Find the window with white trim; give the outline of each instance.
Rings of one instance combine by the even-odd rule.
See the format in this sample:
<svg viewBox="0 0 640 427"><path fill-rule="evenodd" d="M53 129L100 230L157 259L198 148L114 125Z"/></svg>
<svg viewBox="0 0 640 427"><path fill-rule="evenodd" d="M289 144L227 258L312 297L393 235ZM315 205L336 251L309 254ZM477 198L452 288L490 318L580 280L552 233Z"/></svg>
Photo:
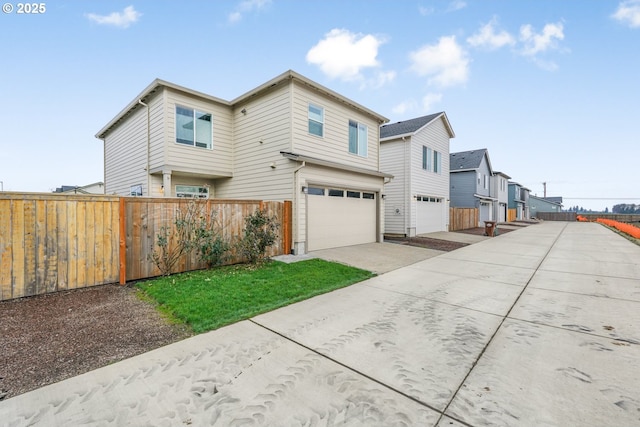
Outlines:
<svg viewBox="0 0 640 427"><path fill-rule="evenodd" d="M424 170L431 171L432 169L432 149L428 147L424 146L422 148L422 167Z"/></svg>
<svg viewBox="0 0 640 427"><path fill-rule="evenodd" d="M318 136L323 137L324 131L324 108L315 105L310 103L308 106L308 130L309 134Z"/></svg>
<svg viewBox="0 0 640 427"><path fill-rule="evenodd" d="M209 198L209 188L205 186L183 185L175 185L176 193L176 197L189 198Z"/></svg>
<svg viewBox="0 0 640 427"><path fill-rule="evenodd" d="M212 149L212 114L189 108L176 105L176 142L182 144L203 148Z"/></svg>
<svg viewBox="0 0 640 427"><path fill-rule="evenodd" d="M130 187L130 196L141 197L143 194L143 189L142 185L135 185Z"/></svg>
<svg viewBox="0 0 640 427"><path fill-rule="evenodd" d="M349 119L349 152L357 155L363 157L367 157L368 133L368 129L366 125L357 122Z"/></svg>
<svg viewBox="0 0 640 427"><path fill-rule="evenodd" d="M440 152L434 150L433 153L433 172L436 173L440 174L442 168L441 163L442 161Z"/></svg>
<svg viewBox="0 0 640 427"><path fill-rule="evenodd" d="M485 174L483 175L484 181L484 189L488 189L489 183L489 176Z"/></svg>

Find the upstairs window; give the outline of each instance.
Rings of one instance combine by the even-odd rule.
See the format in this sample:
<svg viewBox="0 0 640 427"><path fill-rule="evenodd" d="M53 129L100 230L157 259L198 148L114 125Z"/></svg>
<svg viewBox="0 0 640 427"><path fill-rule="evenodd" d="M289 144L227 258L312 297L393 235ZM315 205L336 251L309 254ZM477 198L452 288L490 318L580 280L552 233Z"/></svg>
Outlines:
<svg viewBox="0 0 640 427"><path fill-rule="evenodd" d="M324 108L311 104L309 104L308 109L308 130L309 134L318 136L323 137L324 125Z"/></svg>
<svg viewBox="0 0 640 427"><path fill-rule="evenodd" d="M212 114L180 106L176 106L176 142L182 144L211 149L212 145Z"/></svg>
<svg viewBox="0 0 640 427"><path fill-rule="evenodd" d="M366 125L350 120L349 121L349 152L357 155L363 157L367 157L368 135L368 129Z"/></svg>
<svg viewBox="0 0 640 427"><path fill-rule="evenodd" d="M440 174L442 169L441 161L442 163L441 153L434 150L433 153L433 172L436 173Z"/></svg>
<svg viewBox="0 0 640 427"><path fill-rule="evenodd" d="M422 150L422 167L424 170L431 171L432 169L432 149L429 148L423 145Z"/></svg>

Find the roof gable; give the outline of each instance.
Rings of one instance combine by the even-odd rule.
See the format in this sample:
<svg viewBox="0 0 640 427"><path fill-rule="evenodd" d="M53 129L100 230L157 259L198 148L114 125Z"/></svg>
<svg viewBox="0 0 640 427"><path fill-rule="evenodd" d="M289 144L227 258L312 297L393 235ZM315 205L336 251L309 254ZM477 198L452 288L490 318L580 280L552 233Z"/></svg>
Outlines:
<svg viewBox="0 0 640 427"><path fill-rule="evenodd" d="M136 97L106 125L96 134L96 138L103 139L114 127L134 110L141 107L146 100L160 90L166 88L213 102L232 108L249 99L256 96L260 96L275 86L295 79L302 84L328 96L339 102L359 111L371 116L380 123L388 122L387 118L319 84L291 70L289 70L248 92L230 101L219 98L197 91L160 79L156 79Z"/></svg>
<svg viewBox="0 0 640 427"><path fill-rule="evenodd" d="M380 140L395 137L413 135L434 121L441 117L451 138L456 137L453 131L446 115L443 111L436 113L390 124L387 124L380 127Z"/></svg>
<svg viewBox="0 0 640 427"><path fill-rule="evenodd" d="M492 172L491 164L489 158L487 148L454 153L450 153L450 172L463 171L478 169L482 163L482 159L486 156L488 167L489 165L489 171Z"/></svg>

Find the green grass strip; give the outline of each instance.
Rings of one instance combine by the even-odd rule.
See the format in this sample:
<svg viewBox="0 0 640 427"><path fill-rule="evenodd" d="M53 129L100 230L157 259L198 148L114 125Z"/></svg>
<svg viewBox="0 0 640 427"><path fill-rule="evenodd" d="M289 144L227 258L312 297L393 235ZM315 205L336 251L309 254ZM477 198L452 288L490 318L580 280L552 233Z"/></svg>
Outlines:
<svg viewBox="0 0 640 427"><path fill-rule="evenodd" d="M321 294L350 285L375 276L371 272L340 264L317 259L313 259L289 264L273 261L257 268L253 268L245 265L224 267L172 275L138 283L137 287L158 303L161 311L189 325L197 333L208 331Z"/></svg>

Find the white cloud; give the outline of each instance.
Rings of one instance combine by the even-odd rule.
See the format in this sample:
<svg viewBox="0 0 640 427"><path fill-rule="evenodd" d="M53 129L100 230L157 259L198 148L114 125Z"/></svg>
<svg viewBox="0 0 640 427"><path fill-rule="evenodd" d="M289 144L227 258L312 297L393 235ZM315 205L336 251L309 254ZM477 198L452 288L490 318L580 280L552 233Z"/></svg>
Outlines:
<svg viewBox="0 0 640 427"><path fill-rule="evenodd" d="M89 13L85 15L88 19L102 25L110 25L122 28L128 28L132 24L138 21L138 20L142 14L136 11L133 6L128 6L121 12L114 12L108 15L100 15L92 13Z"/></svg>
<svg viewBox="0 0 640 427"><path fill-rule="evenodd" d="M448 12L452 12L460 10L466 8L467 4L465 1L459 0L454 0L449 3L447 10L445 11Z"/></svg>
<svg viewBox="0 0 640 427"><path fill-rule="evenodd" d="M617 20L624 24L626 24L631 28L640 28L640 0L628 0L620 3L615 13L611 15L612 18Z"/></svg>
<svg viewBox="0 0 640 427"><path fill-rule="evenodd" d="M339 78L346 81L358 80L363 78L361 71L366 68L379 66L377 59L379 46L385 42L383 38L372 35L367 35L352 33L345 29L333 29L321 40L309 50L306 56L307 62L319 66L322 71L331 78ZM393 75L382 75L382 79L388 79L395 76L395 72Z"/></svg>
<svg viewBox="0 0 640 427"><path fill-rule="evenodd" d="M390 71L377 71L373 77L367 79L361 84L360 88L361 90L368 89L379 89L389 83L393 82L395 80L397 73L392 70Z"/></svg>
<svg viewBox="0 0 640 427"><path fill-rule="evenodd" d="M557 49L557 41L564 39L563 27L562 23L546 24L541 33L536 33L531 25L527 24L522 26L520 29L520 39L523 43L524 47L521 52L524 56L534 56L540 53L550 50Z"/></svg>
<svg viewBox="0 0 640 427"><path fill-rule="evenodd" d="M435 84L442 87L452 86L465 83L468 79L469 71L469 60L466 52L456 41L455 36L446 36L440 38L437 44L424 46L416 51L410 53L410 59L412 63L411 70L422 76L429 76L429 84Z"/></svg>
<svg viewBox="0 0 640 427"><path fill-rule="evenodd" d="M428 93L423 97L422 102L422 107L424 112L429 112L433 110L433 106L441 102L442 98L442 94L440 93Z"/></svg>
<svg viewBox="0 0 640 427"><path fill-rule="evenodd" d="M425 113L433 112L434 106L441 102L443 95L440 93L428 93L422 97L421 103L419 103L413 99L406 100L392 107L392 112L397 115L407 115L414 112Z"/></svg>
<svg viewBox="0 0 640 427"><path fill-rule="evenodd" d="M228 15L228 21L233 24L241 20L244 14L245 14L260 10L267 6L271 3L271 0L245 0L240 2L233 12Z"/></svg>
<svg viewBox="0 0 640 427"><path fill-rule="evenodd" d="M490 22L480 28L478 32L471 37L467 38L467 42L472 46L485 48L491 50L495 50L507 45L512 46L516 43L515 38L505 30L496 33L497 19L495 16Z"/></svg>
<svg viewBox="0 0 640 427"><path fill-rule="evenodd" d="M427 16L433 14L435 11L436 10L432 7L426 7L420 6L419 5L418 10L421 16Z"/></svg>

